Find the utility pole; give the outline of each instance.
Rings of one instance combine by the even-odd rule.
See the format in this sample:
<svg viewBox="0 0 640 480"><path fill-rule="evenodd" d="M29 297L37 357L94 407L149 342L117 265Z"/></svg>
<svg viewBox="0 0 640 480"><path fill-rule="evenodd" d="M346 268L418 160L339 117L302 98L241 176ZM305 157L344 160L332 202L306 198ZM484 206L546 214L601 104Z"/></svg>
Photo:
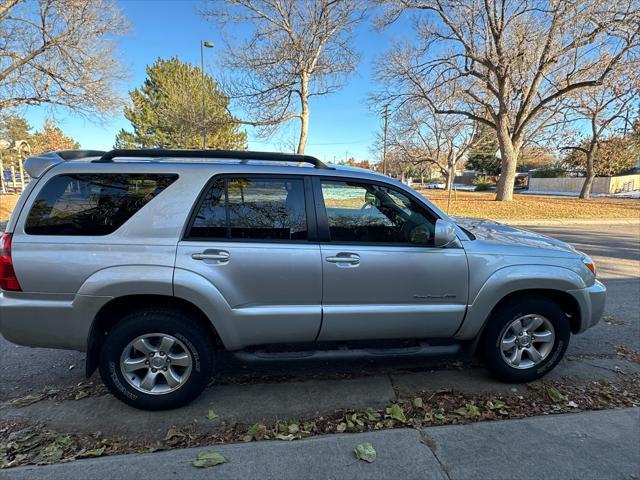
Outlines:
<svg viewBox="0 0 640 480"><path fill-rule="evenodd" d="M202 101L202 148L206 150L206 100L205 83L204 60L204 48L213 48L214 45L213 42L207 41L200 41L201 65L201 79Z"/></svg>
<svg viewBox="0 0 640 480"><path fill-rule="evenodd" d="M384 104L383 121L383 174L386 175L387 173L386 163L387 141L387 137L388 115L388 110L389 104Z"/></svg>

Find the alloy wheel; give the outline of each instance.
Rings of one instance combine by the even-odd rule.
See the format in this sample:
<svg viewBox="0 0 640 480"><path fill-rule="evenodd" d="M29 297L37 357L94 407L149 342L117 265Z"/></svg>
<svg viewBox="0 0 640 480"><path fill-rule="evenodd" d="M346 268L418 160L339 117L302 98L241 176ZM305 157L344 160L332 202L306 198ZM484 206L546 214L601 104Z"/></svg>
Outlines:
<svg viewBox="0 0 640 480"><path fill-rule="evenodd" d="M553 349L555 338L555 329L549 320L543 316L535 314L530 314L519 317L512 321L505 331L501 339L501 352L503 360L512 368L521 369L526 369L534 367L546 359Z"/></svg>
<svg viewBox="0 0 640 480"><path fill-rule="evenodd" d="M121 372L126 381L135 389L147 394L158 395L172 393L186 383L192 371L193 361L191 354L183 342L171 335L162 333L149 333L138 337L131 341L123 350L120 360L120 366Z"/></svg>

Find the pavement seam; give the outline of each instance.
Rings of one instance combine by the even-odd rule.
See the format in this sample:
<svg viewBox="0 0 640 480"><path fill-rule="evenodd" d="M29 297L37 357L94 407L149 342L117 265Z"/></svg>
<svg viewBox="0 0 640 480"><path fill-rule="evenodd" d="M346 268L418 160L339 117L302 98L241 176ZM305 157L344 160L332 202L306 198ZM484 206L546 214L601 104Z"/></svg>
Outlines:
<svg viewBox="0 0 640 480"><path fill-rule="evenodd" d="M437 453L437 444L434 438L429 437L427 433L423 430L419 430L420 439L420 443L421 443L427 446L438 463L443 473L448 480L452 480L451 479L448 466L440 459Z"/></svg>
<svg viewBox="0 0 640 480"><path fill-rule="evenodd" d="M392 373L388 373L390 374L387 374L388 380L389 378L390 385L394 393L396 402L399 400L400 396L400 391L398 387L395 383L393 379Z"/></svg>

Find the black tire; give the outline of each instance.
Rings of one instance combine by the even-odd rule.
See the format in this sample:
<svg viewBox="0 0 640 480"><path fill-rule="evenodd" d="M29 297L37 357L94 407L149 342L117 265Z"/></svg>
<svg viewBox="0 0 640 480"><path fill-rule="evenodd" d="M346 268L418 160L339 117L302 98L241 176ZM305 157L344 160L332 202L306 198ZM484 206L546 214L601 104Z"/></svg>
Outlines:
<svg viewBox="0 0 640 480"><path fill-rule="evenodd" d="M210 333L190 316L180 311L167 308L149 308L134 311L124 316L105 338L100 351L99 369L103 381L114 396L131 406L145 410L162 410L180 407L188 403L198 396L208 384L213 370L213 344ZM124 377L120 367L120 360L126 346L137 337L157 332L170 335L179 340L191 356L191 370L184 383L175 390L165 394L153 394L145 393L133 387Z"/></svg>
<svg viewBox="0 0 640 480"><path fill-rule="evenodd" d="M515 299L499 307L492 315L482 335L479 345L479 353L486 367L496 378L509 383L520 383L529 382L540 378L553 369L563 357L569 344L570 330L568 319L564 312L557 303L548 298L540 296L530 296ZM502 356L501 345L502 337L515 319L530 314L540 315L548 319L555 331L555 340L549 353L541 362L527 369L519 369L509 365Z"/></svg>

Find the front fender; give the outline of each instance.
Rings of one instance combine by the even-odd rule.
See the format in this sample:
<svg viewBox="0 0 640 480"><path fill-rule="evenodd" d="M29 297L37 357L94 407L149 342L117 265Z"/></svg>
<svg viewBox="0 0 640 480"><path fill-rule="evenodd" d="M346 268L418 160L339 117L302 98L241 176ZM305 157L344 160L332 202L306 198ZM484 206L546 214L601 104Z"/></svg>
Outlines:
<svg viewBox="0 0 640 480"><path fill-rule="evenodd" d="M524 265L508 266L494 272L484 283L468 307L465 319L455 336L458 340L469 340L477 336L482 330L491 312L501 299L510 294L520 291L542 289L566 292L587 287L583 278L571 269L553 265L541 265Z"/></svg>

